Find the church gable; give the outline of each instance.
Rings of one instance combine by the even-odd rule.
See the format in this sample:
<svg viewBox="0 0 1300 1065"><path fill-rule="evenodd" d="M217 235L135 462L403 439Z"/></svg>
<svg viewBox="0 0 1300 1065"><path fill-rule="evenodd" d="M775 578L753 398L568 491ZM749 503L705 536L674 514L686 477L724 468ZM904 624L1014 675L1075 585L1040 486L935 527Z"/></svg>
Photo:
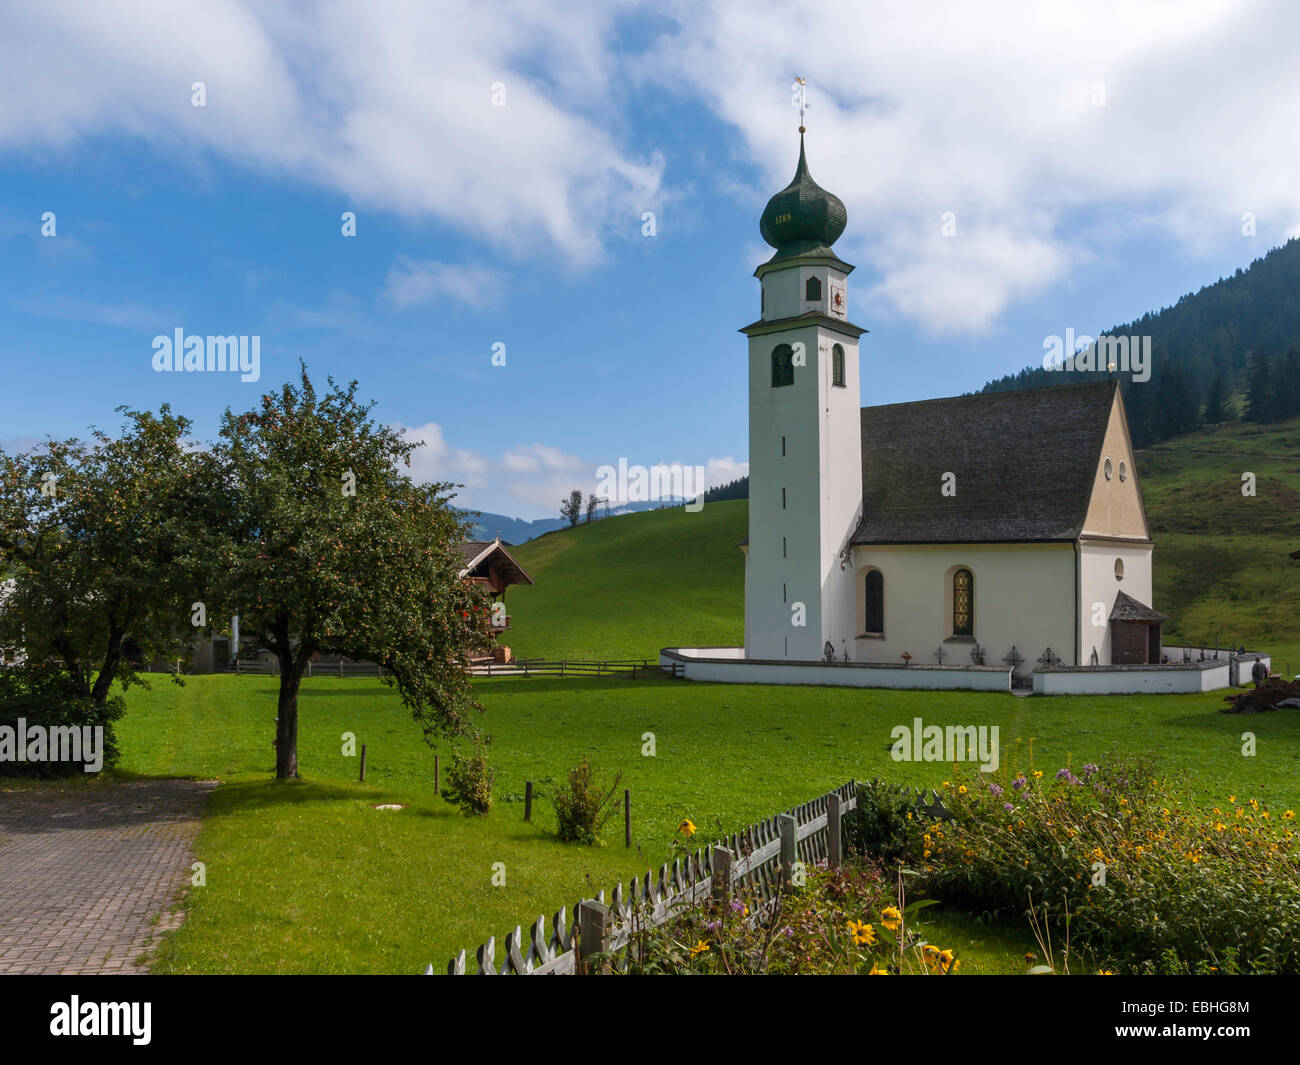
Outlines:
<svg viewBox="0 0 1300 1065"><path fill-rule="evenodd" d="M1079 385L983 394L861 409L863 515L853 544L1006 542L1074 540L1084 529L1092 502L1099 459L1116 407L1117 384L1111 380ZM1135 488L1131 452L1125 452L1128 473Z"/></svg>
<svg viewBox="0 0 1300 1065"><path fill-rule="evenodd" d="M1083 527L1083 536L1131 538L1149 540L1149 531L1121 394L1116 390L1107 423L1106 433L1096 459L1090 503Z"/></svg>

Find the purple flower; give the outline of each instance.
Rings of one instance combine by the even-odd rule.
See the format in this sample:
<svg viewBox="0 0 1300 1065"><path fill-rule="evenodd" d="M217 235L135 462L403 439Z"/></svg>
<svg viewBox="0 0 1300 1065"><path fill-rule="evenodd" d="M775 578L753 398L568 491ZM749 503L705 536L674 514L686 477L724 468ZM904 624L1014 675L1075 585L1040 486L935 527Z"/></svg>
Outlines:
<svg viewBox="0 0 1300 1065"><path fill-rule="evenodd" d="M711 933L716 933L720 928L720 922L715 920L706 922L705 927L706 930Z"/></svg>
<svg viewBox="0 0 1300 1065"><path fill-rule="evenodd" d="M782 929L782 934L788 938L793 938L795 934L793 928L789 926L787 926Z"/></svg>
<svg viewBox="0 0 1300 1065"><path fill-rule="evenodd" d="M1055 779L1058 780L1068 780L1072 775L1068 768L1062 768L1057 772Z"/></svg>
<svg viewBox="0 0 1300 1065"><path fill-rule="evenodd" d="M1003 807L1005 811L1009 813L1014 811L1014 807L1012 803L1006 802Z"/></svg>
<svg viewBox="0 0 1300 1065"><path fill-rule="evenodd" d="M1027 784L1027 779L1022 775L1015 778L1012 782L1013 787L1018 790L1025 787Z"/></svg>
<svg viewBox="0 0 1300 1065"><path fill-rule="evenodd" d="M740 913L745 909L744 904L739 900L732 900L730 903L730 907L733 912Z"/></svg>
<svg viewBox="0 0 1300 1065"><path fill-rule="evenodd" d="M1095 764L1089 763L1083 766L1082 769L1085 779L1090 777L1099 771L1099 767Z"/></svg>
<svg viewBox="0 0 1300 1065"><path fill-rule="evenodd" d="M988 787L992 795L999 796L1003 793L1004 789L996 783L990 783Z"/></svg>

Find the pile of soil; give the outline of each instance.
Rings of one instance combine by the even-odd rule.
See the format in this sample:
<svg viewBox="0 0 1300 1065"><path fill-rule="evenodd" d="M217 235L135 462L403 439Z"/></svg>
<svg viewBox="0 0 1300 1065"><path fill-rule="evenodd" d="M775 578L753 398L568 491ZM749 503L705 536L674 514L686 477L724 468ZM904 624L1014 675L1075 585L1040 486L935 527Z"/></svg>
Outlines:
<svg viewBox="0 0 1300 1065"><path fill-rule="evenodd" d="M1222 713L1255 713L1275 710L1287 707L1300 709L1300 682L1292 682L1278 676L1271 676L1258 687L1250 690L1225 696L1228 706L1221 709Z"/></svg>

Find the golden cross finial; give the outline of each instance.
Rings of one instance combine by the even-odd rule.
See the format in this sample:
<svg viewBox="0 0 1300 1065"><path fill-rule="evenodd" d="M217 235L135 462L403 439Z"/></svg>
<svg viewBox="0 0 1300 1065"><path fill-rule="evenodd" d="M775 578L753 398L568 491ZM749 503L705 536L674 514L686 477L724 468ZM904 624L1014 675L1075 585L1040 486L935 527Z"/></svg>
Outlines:
<svg viewBox="0 0 1300 1065"><path fill-rule="evenodd" d="M797 102L799 109L800 118L799 131L802 135L806 131L804 120L805 111L810 108L806 98L806 78L796 76L794 80L795 84L795 93L793 102Z"/></svg>

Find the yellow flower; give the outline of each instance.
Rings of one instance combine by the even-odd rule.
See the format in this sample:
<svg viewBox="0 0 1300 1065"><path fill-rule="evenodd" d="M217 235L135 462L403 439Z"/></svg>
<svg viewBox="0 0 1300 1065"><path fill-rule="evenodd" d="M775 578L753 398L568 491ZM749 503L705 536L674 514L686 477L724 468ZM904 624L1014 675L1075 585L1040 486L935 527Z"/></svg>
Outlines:
<svg viewBox="0 0 1300 1065"><path fill-rule="evenodd" d="M901 914L896 908L891 906L884 909L881 913L881 922L884 927L891 931L897 931L900 925L901 919Z"/></svg>
<svg viewBox="0 0 1300 1065"><path fill-rule="evenodd" d="M959 794L965 794L967 791L967 787L964 785L960 785L957 790Z"/></svg>
<svg viewBox="0 0 1300 1065"><path fill-rule="evenodd" d="M1236 802L1235 795L1231 795L1227 798L1230 803L1234 803Z"/></svg>
<svg viewBox="0 0 1300 1065"><path fill-rule="evenodd" d="M705 940L700 940L695 946L691 948L690 957L693 958L702 953L707 952L711 949L709 945Z"/></svg>
<svg viewBox="0 0 1300 1065"><path fill-rule="evenodd" d="M1041 779L1043 774L1042 771L1035 770L1033 774L1035 779Z"/></svg>
<svg viewBox="0 0 1300 1065"><path fill-rule="evenodd" d="M679 832L687 836L691 836L695 834L696 830L696 826L688 818L679 825Z"/></svg>
<svg viewBox="0 0 1300 1065"><path fill-rule="evenodd" d="M1110 970L1100 970L1096 975L1107 976L1114 975L1114 972Z"/></svg>
<svg viewBox="0 0 1300 1065"><path fill-rule="evenodd" d="M880 969L874 961L868 975L889 975L888 970Z"/></svg>
<svg viewBox="0 0 1300 1065"><path fill-rule="evenodd" d="M846 925L855 945L862 946L870 946L875 942L876 934L872 925L850 920Z"/></svg>
<svg viewBox="0 0 1300 1065"><path fill-rule="evenodd" d="M1288 809L1288 810L1284 812L1283 817L1286 820L1292 820L1295 818L1295 814L1293 810Z"/></svg>

